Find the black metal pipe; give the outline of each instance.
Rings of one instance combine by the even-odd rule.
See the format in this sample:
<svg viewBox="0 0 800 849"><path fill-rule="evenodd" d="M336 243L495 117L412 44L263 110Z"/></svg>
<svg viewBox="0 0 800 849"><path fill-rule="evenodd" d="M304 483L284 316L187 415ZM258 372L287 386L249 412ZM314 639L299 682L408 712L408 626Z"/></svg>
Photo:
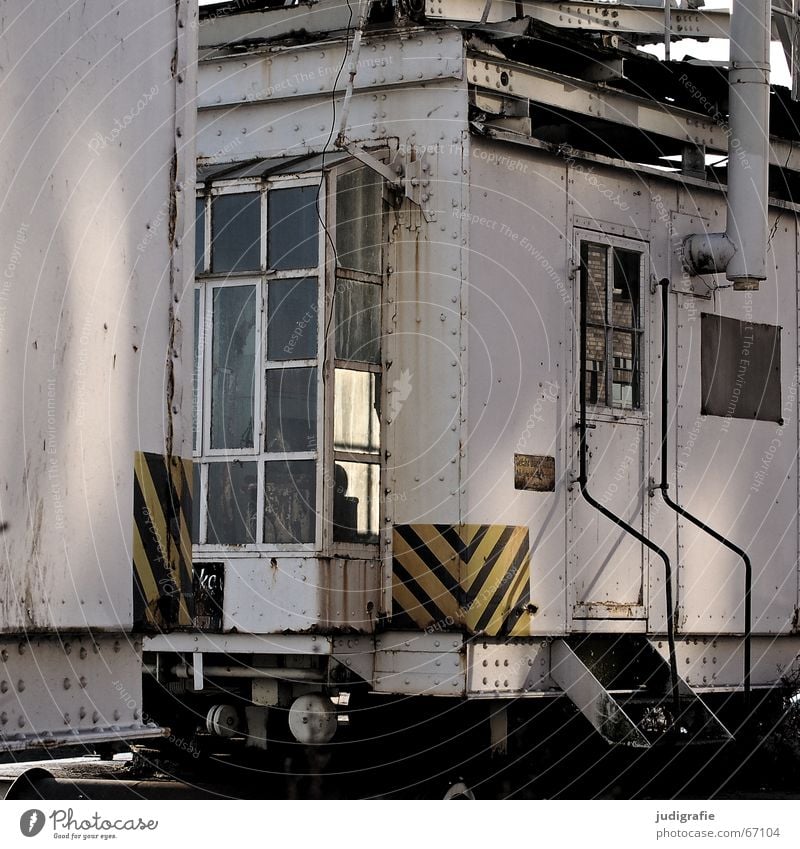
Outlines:
<svg viewBox="0 0 800 849"><path fill-rule="evenodd" d="M669 557L666 552L639 531L594 499L588 490L586 401L587 323L587 282L588 268L581 257L580 276L580 404L579 433L580 437L579 454L579 476L578 481L583 498L604 516L659 556L664 563L665 581L665 595L671 692L676 720L680 712L680 705L675 640L674 608L672 590L672 570Z"/></svg>
<svg viewBox="0 0 800 849"><path fill-rule="evenodd" d="M751 691L752 588L752 565L749 557L745 551L672 500L668 492L668 353L669 279L660 280L662 299L662 373L661 378L662 392L661 475L660 489L665 502L669 507L740 557L744 564L745 572L744 683L745 704L749 706Z"/></svg>

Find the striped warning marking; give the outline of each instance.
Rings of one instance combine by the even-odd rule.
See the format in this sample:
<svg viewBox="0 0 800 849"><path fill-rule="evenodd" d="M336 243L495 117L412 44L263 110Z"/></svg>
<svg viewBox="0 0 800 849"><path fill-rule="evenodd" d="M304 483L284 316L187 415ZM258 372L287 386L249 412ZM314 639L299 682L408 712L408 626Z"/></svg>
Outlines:
<svg viewBox="0 0 800 849"><path fill-rule="evenodd" d="M393 536L393 626L440 630L456 627L493 636L528 636L530 619L530 553L528 528L517 526L466 524L456 525L414 524L395 526Z"/></svg>
<svg viewBox="0 0 800 849"><path fill-rule="evenodd" d="M192 461L153 453L136 452L134 463L133 596L134 628L142 630L162 629L192 625L193 592L191 551Z"/></svg>

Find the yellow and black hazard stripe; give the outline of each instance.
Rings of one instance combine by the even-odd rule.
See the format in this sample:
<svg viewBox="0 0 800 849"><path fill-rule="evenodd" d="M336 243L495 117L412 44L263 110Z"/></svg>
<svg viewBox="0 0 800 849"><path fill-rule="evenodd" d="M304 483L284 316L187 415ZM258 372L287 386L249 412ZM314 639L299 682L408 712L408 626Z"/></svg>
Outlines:
<svg viewBox="0 0 800 849"><path fill-rule="evenodd" d="M465 524L459 525L416 524L395 526L393 536L393 626L443 630L452 627L463 628L472 633L480 632L492 636L528 636L530 616L530 553L528 528L518 526Z"/></svg>
<svg viewBox="0 0 800 849"><path fill-rule="evenodd" d="M192 484L192 461L154 453L136 452L134 463L133 597L134 628L138 630L159 630L191 625L193 613L192 553L191 548Z"/></svg>

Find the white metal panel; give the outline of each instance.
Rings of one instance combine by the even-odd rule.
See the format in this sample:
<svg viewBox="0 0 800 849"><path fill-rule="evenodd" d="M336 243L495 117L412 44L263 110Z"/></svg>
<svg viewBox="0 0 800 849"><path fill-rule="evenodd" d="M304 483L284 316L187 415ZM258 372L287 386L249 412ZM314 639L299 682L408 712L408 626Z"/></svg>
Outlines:
<svg viewBox="0 0 800 849"><path fill-rule="evenodd" d="M141 706L141 644L122 637L84 635L29 638L24 636L0 638L0 751L61 744L81 744L158 735L162 731L150 723Z"/></svg>
<svg viewBox="0 0 800 849"><path fill-rule="evenodd" d="M469 158L470 204L461 211L469 226L468 252L470 268L466 294L468 305L466 328L469 357L468 433L465 443L466 461L462 488L466 489L464 521L529 526L531 550L531 601L539 609L532 619L532 628L539 633L559 633L564 628L565 546L565 509L568 480L567 431L570 420L571 389L566 384L567 367L565 337L571 322L572 294L564 235L563 163L541 153L472 138ZM521 491L514 489L514 454L554 456L556 476L554 493Z"/></svg>
<svg viewBox="0 0 800 849"><path fill-rule="evenodd" d="M178 362L186 335L170 334L171 294L181 295L180 260L172 267L172 171L176 149L175 121L176 87L170 68L176 54L177 14L184 17L183 35L188 35L187 4L155 0L122 3L111 13L102 5L8 3L1 37L5 68L0 94L5 121L0 156L0 199L4 271L0 289L0 376L6 399L0 430L0 518L9 524L0 541L3 581L0 593L0 630L60 627L122 629L131 625L134 451L164 452L170 437L177 454L183 449L183 423L169 385L165 361Z"/></svg>
<svg viewBox="0 0 800 849"><path fill-rule="evenodd" d="M349 80L348 65L350 59L343 41L321 43L315 46L303 45L250 53L208 57L199 64L198 108L227 108L244 103L311 96L330 95L334 90L343 94ZM423 31L396 34L390 39L371 36L363 43L357 62L357 71L353 81L353 91L396 85L418 85L423 81L447 78L460 79L463 74L462 37L459 32L442 30L437 32Z"/></svg>
<svg viewBox="0 0 800 849"><path fill-rule="evenodd" d="M569 573L574 617L579 618L646 618L644 570L646 560L642 545L587 503L575 487L573 491L571 544L569 554ZM644 528L645 488L643 473L645 435L641 425L595 420L593 429L587 432L589 491L596 500L641 532Z"/></svg>
<svg viewBox="0 0 800 849"><path fill-rule="evenodd" d="M194 112L188 105L195 80L191 69L196 10L188 0L145 0L115 4L57 2L34 4L13 1L5 4L0 47L5 59L0 101L5 120L0 147L0 231L5 252L0 289L0 378L6 394L0 433L0 521L8 525L0 535L0 631L5 634L0 660L0 749L108 740L161 733L147 724L141 708L141 645L128 633L132 623L134 458L137 451L186 456L188 405L181 414L184 382L183 350L191 350L191 320L184 321L179 302L192 273L182 254L194 216L184 214L182 198L190 199L194 159Z"/></svg>
<svg viewBox="0 0 800 849"><path fill-rule="evenodd" d="M376 561L312 558L276 555L271 557L230 559L226 561L222 630L259 634L306 631L310 629L344 628L370 633L374 628L379 609L381 585L380 566Z"/></svg>
<svg viewBox="0 0 800 849"><path fill-rule="evenodd" d="M687 299L675 310L680 357L677 363L678 396L676 457L678 501L748 551L754 566L753 621L755 633L786 633L792 628L797 602L797 325L786 318L796 313L796 261L794 221L773 210L770 217L776 232L771 245L769 280L756 292L735 293L729 289L719 291L711 302L693 303ZM781 325L781 364L783 424L745 419L700 415L700 315L707 311L752 322ZM679 596L682 628L693 633L741 632L743 628L744 569L740 559L711 540L692 525L681 520L679 535L682 566Z"/></svg>

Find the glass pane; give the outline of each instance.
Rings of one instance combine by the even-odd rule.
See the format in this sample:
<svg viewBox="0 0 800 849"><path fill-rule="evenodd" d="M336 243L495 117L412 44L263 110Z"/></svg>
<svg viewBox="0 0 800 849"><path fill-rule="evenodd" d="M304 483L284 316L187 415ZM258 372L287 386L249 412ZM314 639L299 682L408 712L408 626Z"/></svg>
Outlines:
<svg viewBox="0 0 800 849"><path fill-rule="evenodd" d="M380 176L367 167L362 167L338 176L336 187L336 243L338 266L376 274L381 274L382 218L382 182Z"/></svg>
<svg viewBox="0 0 800 849"><path fill-rule="evenodd" d="M633 251L614 249L613 324L620 327L639 327L639 321L640 263L641 255Z"/></svg>
<svg viewBox="0 0 800 849"><path fill-rule="evenodd" d="M196 258L196 274L202 273L204 269L205 231L205 198L196 198L196 205L195 236Z"/></svg>
<svg viewBox="0 0 800 849"><path fill-rule="evenodd" d="M600 245L585 243L582 246L583 259L587 276L587 319L589 323L606 324L607 264L607 247Z"/></svg>
<svg viewBox="0 0 800 849"><path fill-rule="evenodd" d="M211 544L247 544L256 542L257 514L257 466L255 462L237 462L228 463L212 463L208 465L207 524L207 542Z"/></svg>
<svg viewBox="0 0 800 849"><path fill-rule="evenodd" d="M193 405L192 409L193 435L193 449L199 452L198 435L198 419L199 413L198 408L199 398L200 364L199 354L200 344L200 292L196 289L194 292L194 355L193 378Z"/></svg>
<svg viewBox="0 0 800 849"><path fill-rule="evenodd" d="M335 356L340 359L371 363L380 363L380 344L381 334L380 311L381 289L379 285L350 280L338 279L336 283L335 304Z"/></svg>
<svg viewBox="0 0 800 849"><path fill-rule="evenodd" d="M315 268L318 263L318 247L319 219L317 208L318 186L306 186L296 188L271 190L268 195L268 243L267 264L270 269Z"/></svg>
<svg viewBox="0 0 800 849"><path fill-rule="evenodd" d="M315 461L274 461L265 463L265 489L264 542L269 543L304 543L313 542L315 538L316 500L316 466Z"/></svg>
<svg viewBox="0 0 800 849"><path fill-rule="evenodd" d="M334 448L338 450L362 452L377 452L380 447L380 424L379 420L380 376L373 373L342 369L335 369L334 432Z"/></svg>
<svg viewBox="0 0 800 849"><path fill-rule="evenodd" d="M229 195L220 195L212 198L212 271L219 273L260 269L261 197L259 193L244 193Z"/></svg>
<svg viewBox="0 0 800 849"><path fill-rule="evenodd" d="M333 537L336 542L378 543L380 466L376 464L336 462L334 478L334 520Z"/></svg>
<svg viewBox="0 0 800 849"><path fill-rule="evenodd" d="M272 280L268 286L268 329L267 333L268 359L273 361L316 358L317 354L317 324L318 307L316 278L306 278L287 280Z"/></svg>
<svg viewBox="0 0 800 849"><path fill-rule="evenodd" d="M619 331L613 331L613 405L630 408L639 407L638 377L639 363L637 334Z"/></svg>
<svg viewBox="0 0 800 849"><path fill-rule="evenodd" d="M212 391L211 404L211 448L253 448L256 301L254 285L215 288L213 295Z"/></svg>
<svg viewBox="0 0 800 849"><path fill-rule="evenodd" d="M606 357L605 330L589 327L587 331L587 344L586 380L587 404L606 405L606 393L605 386L606 382L605 367Z"/></svg>
<svg viewBox="0 0 800 849"><path fill-rule="evenodd" d="M201 493L201 486L200 479L201 467L198 462L193 462L193 469L192 509L192 520L191 537L192 543L196 544L200 542L200 515Z"/></svg>
<svg viewBox="0 0 800 849"><path fill-rule="evenodd" d="M266 447L268 451L282 452L315 450L317 441L317 419L316 412L317 400L316 368L282 368L267 371L266 384L267 413L266 432Z"/></svg>

